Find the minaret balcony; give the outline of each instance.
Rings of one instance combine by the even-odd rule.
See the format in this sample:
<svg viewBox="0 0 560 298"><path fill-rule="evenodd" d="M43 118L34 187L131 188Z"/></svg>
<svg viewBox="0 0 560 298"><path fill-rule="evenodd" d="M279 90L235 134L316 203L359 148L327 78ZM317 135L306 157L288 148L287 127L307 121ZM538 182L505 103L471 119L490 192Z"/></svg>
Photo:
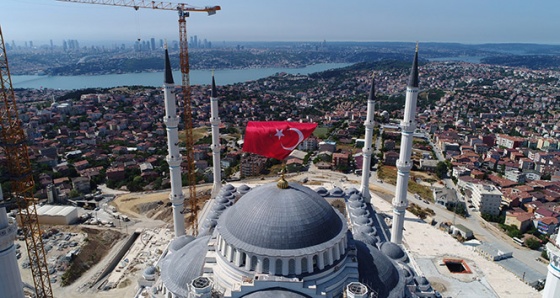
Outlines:
<svg viewBox="0 0 560 298"><path fill-rule="evenodd" d="M169 199L172 204L183 204L184 202L184 196L181 191L179 194L175 194L171 193L169 195Z"/></svg>
<svg viewBox="0 0 560 298"><path fill-rule="evenodd" d="M17 228L16 224L14 220L10 221L9 220L9 225L1 229L0 230L0 251L2 251L8 248L13 244L16 237Z"/></svg>
<svg viewBox="0 0 560 298"><path fill-rule="evenodd" d="M416 127L416 122L414 121L408 121L410 122L405 121L401 121L400 127L403 132L412 133L415 131Z"/></svg>
<svg viewBox="0 0 560 298"><path fill-rule="evenodd" d="M170 155L166 156L166 160L170 167L178 167L181 165L182 159L181 155L175 156L168 156Z"/></svg>
<svg viewBox="0 0 560 298"><path fill-rule="evenodd" d="M169 128L175 128L177 127L180 120L181 119L177 116L166 116L168 117L164 117L163 122L164 120L165 125Z"/></svg>
<svg viewBox="0 0 560 298"><path fill-rule="evenodd" d="M410 172L410 171L412 167L412 162L406 161L401 161L400 159L396 161L396 166L398 170L398 171L405 172Z"/></svg>

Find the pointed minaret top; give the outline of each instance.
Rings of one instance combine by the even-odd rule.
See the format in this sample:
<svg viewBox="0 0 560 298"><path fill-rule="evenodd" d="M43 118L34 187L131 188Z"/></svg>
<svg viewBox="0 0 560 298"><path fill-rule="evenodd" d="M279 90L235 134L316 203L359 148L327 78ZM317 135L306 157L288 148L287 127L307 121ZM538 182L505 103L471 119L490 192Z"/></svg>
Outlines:
<svg viewBox="0 0 560 298"><path fill-rule="evenodd" d="M170 63L170 61L168 53L167 46L165 46L165 78L164 83L169 84L174 84L173 76L172 75L172 71Z"/></svg>
<svg viewBox="0 0 560 298"><path fill-rule="evenodd" d="M417 42L416 47L415 54L413 62L412 68L409 79L408 86L411 87L418 87L419 80L418 77L418 44Z"/></svg>
<svg viewBox="0 0 560 298"><path fill-rule="evenodd" d="M376 100L375 93L375 77L373 71L372 74L372 80L371 87L369 95L368 100L372 100L374 101Z"/></svg>
<svg viewBox="0 0 560 298"><path fill-rule="evenodd" d="M212 98L216 98L217 97L216 86L214 77L214 73L212 70L212 83L211 96Z"/></svg>

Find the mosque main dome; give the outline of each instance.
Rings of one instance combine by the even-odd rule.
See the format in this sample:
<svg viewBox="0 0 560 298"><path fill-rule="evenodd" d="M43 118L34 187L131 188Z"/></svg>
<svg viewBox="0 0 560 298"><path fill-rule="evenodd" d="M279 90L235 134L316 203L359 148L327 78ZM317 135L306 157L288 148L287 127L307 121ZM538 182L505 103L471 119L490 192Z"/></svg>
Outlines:
<svg viewBox="0 0 560 298"><path fill-rule="evenodd" d="M317 192L296 183L289 183L288 188L284 189L279 188L274 182L254 189L246 194L233 206L223 214L219 221L218 228L221 235L228 243L236 243L240 249L245 244L260 248L282 250L288 250L308 248L324 243L334 238L341 233L342 229L346 229L341 217Z"/></svg>

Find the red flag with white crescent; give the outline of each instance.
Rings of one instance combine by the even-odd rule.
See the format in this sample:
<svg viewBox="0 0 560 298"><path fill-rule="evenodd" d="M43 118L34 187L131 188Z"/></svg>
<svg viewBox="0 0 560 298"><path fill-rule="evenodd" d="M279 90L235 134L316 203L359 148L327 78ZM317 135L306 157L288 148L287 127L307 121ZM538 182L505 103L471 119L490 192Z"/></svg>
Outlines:
<svg viewBox="0 0 560 298"><path fill-rule="evenodd" d="M251 121L247 124L244 142L243 151L281 160L285 159L303 140L310 136L317 126L317 123L305 123L282 121Z"/></svg>

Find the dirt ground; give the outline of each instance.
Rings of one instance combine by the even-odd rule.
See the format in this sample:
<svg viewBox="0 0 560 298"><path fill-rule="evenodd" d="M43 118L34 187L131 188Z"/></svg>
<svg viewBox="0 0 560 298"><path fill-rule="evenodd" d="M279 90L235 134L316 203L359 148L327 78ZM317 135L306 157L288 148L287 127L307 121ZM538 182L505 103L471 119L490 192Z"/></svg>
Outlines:
<svg viewBox="0 0 560 298"><path fill-rule="evenodd" d="M172 208L168 205L169 201L169 190L164 190L164 191L132 193L118 195L114 201L110 203L118 209L118 211L133 218L140 219L149 218L163 221L168 223L172 223ZM203 206L205 201L209 198L209 192L213 185L203 185L196 188L198 195L199 207ZM188 191L185 187L182 192L187 196L188 196ZM185 197L185 207L188 207L188 197Z"/></svg>

